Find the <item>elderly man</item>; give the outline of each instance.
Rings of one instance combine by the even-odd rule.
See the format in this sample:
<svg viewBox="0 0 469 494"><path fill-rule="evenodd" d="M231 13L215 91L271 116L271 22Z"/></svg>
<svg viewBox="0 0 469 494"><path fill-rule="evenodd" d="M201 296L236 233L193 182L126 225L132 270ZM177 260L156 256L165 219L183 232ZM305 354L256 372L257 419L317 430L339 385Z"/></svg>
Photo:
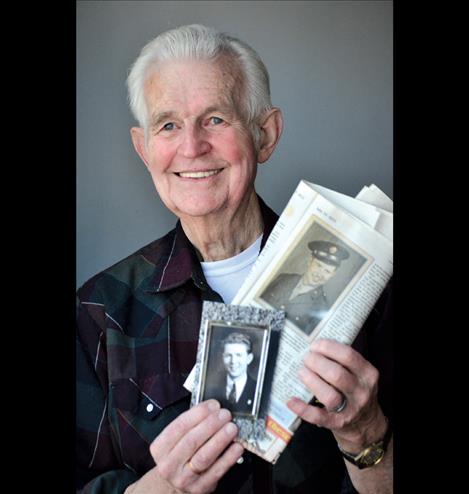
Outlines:
<svg viewBox="0 0 469 494"><path fill-rule="evenodd" d="M274 467L233 442L238 432L229 412L212 399L189 409L190 397L182 384L195 363L202 300L230 301L267 239L277 217L256 194L254 184L258 164L267 161L277 145L283 126L281 111L271 105L267 70L256 53L243 42L204 26L192 25L162 33L143 48L129 75L128 84L131 108L140 126L130 129L134 147L150 172L161 200L179 219L174 230L89 280L79 289L77 371L77 488L87 493L119 493L134 494L188 492L193 493L224 492L340 492L342 487L350 492L392 492L392 443L386 415L392 410L385 406L387 393L378 395L378 390L387 390L387 379L378 381L378 370L355 349L326 339L312 344L299 377L325 407L314 407L292 396L289 406L305 420ZM387 370L387 361L379 349L388 330L384 299L362 329L356 345L382 370ZM214 278L209 266L215 263L223 272Z"/></svg>
<svg viewBox="0 0 469 494"><path fill-rule="evenodd" d="M277 309L285 310L287 318L308 335L312 332L330 308L331 304L324 291L324 286L336 273L342 262L349 257L348 251L335 243L326 241L313 241L308 243L308 247L311 251L311 256L304 274L286 273L280 274L266 289L262 295L263 299Z"/></svg>

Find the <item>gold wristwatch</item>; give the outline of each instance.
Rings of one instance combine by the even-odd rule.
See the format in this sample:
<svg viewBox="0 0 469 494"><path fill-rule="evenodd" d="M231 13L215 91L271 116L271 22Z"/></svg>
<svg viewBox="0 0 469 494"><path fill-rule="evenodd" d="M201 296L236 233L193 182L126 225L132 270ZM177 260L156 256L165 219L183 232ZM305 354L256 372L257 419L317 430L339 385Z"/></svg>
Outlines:
<svg viewBox="0 0 469 494"><path fill-rule="evenodd" d="M357 454L350 453L345 451L338 445L338 447L345 459L356 466L360 469L369 468L379 463L383 458L392 435L392 427L388 420L388 426L385 434L382 439L371 444Z"/></svg>

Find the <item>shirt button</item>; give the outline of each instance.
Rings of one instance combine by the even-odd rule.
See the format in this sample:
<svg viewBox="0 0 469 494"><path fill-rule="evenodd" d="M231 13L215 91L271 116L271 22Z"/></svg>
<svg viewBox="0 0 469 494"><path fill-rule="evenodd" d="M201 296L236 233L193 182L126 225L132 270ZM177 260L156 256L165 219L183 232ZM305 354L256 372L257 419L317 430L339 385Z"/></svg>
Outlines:
<svg viewBox="0 0 469 494"><path fill-rule="evenodd" d="M149 412L149 413L153 411L154 407L154 405L150 403L146 406L146 411Z"/></svg>
<svg viewBox="0 0 469 494"><path fill-rule="evenodd" d="M242 455L236 462L238 464L242 464L244 461L244 459Z"/></svg>

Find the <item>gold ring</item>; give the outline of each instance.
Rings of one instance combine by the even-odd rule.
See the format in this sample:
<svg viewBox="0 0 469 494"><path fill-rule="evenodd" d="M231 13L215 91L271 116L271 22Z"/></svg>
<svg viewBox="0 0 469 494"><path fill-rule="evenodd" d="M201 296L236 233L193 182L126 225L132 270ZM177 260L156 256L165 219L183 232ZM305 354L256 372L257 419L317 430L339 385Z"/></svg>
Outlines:
<svg viewBox="0 0 469 494"><path fill-rule="evenodd" d="M194 474L199 475L203 472L198 470L193 466L191 459L187 464L190 469Z"/></svg>

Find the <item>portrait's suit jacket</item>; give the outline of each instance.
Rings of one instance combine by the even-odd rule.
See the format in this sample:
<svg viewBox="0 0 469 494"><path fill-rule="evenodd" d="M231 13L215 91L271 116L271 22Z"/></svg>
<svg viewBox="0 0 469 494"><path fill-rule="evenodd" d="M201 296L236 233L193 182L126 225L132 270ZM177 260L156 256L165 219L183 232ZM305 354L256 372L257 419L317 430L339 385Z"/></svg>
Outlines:
<svg viewBox="0 0 469 494"><path fill-rule="evenodd" d="M232 412L245 413L252 413L253 406L257 382L248 374L246 384L237 402L233 404L229 402L226 396L226 386L227 378L226 373L222 373L212 380L208 377L204 399L214 398L218 400L223 408L226 408Z"/></svg>
<svg viewBox="0 0 469 494"><path fill-rule="evenodd" d="M257 382L248 374L246 384L242 392L238 401L234 404L229 403L228 407L231 411L241 413L252 413L256 387Z"/></svg>

